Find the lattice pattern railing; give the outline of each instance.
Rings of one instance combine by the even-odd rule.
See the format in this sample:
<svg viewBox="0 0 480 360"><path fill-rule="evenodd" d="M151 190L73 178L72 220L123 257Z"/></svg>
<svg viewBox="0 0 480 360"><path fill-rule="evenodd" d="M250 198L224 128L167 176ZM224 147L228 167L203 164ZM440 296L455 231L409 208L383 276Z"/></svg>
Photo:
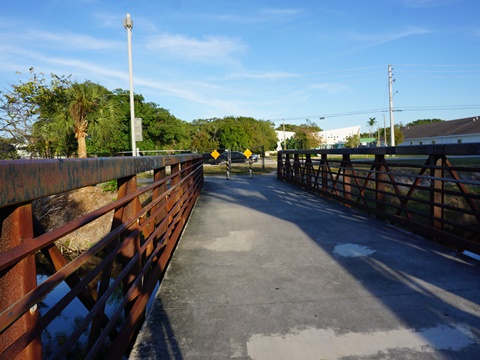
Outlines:
<svg viewBox="0 0 480 360"><path fill-rule="evenodd" d="M338 150L280 151L278 158L278 178L341 202L348 206L355 207L373 214L379 218L386 220L459 249L480 253L480 144L462 144L456 145L409 146L390 148L371 148Z"/></svg>
<svg viewBox="0 0 480 360"><path fill-rule="evenodd" d="M91 359L96 358L120 358L127 352L144 317L147 304L165 269L203 184L202 158L198 155L176 155L153 157L17 161L0 161L0 358L11 359L18 357L33 359L70 357ZM44 230L32 213L32 200L104 182L116 178L119 186L117 200L48 232ZM88 225L102 216L113 212L111 231L100 239L93 239L93 246L73 260L65 258L54 242L69 234ZM84 307L83 315L72 322L71 327L53 339L55 346L49 347L41 342L53 321L61 320L71 306ZM52 270L43 282L37 285L38 273L34 255L41 251ZM49 309L42 305L51 292L60 291L60 284L67 284L65 292L56 295L58 299ZM137 175L146 171L153 173L151 183L142 187L137 187ZM95 258L97 262L88 266Z"/></svg>

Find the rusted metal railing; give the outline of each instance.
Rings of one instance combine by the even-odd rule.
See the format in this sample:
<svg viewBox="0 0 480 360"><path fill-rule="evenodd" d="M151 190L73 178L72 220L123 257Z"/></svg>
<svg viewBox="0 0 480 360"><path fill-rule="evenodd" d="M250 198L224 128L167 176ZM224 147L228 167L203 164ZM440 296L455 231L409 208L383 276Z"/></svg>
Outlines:
<svg viewBox="0 0 480 360"><path fill-rule="evenodd" d="M147 305L166 267L203 184L203 168L201 155L180 155L149 157L16 161L0 161L0 359L24 358L29 359L78 357L87 359L100 358L118 359L127 353L144 317ZM50 231L46 232L32 213L32 201L52 195L99 184L117 178L118 189L117 199L106 205ZM91 239L93 246L72 260L64 257L55 242L89 224L104 215L113 213L111 231L98 239ZM42 347L42 338L52 322L67 315L74 301L85 310L83 316L74 320L75 326L59 336L53 348ZM41 252L53 270L40 285L35 258ZM46 308L43 301L62 286L67 289L52 306ZM137 187L137 174L149 172L153 178L143 187Z"/></svg>
<svg viewBox="0 0 480 360"><path fill-rule="evenodd" d="M292 150L280 151L278 155L278 178L356 208L369 212L379 218L409 229L424 236L440 241L459 250L467 250L480 254L480 143L468 144L436 145L322 150Z"/></svg>

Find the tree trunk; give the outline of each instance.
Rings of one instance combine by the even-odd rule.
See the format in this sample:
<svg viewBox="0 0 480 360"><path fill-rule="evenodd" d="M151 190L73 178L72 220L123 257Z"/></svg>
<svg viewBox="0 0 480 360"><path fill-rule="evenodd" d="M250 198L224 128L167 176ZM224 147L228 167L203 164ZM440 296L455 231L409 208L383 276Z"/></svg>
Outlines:
<svg viewBox="0 0 480 360"><path fill-rule="evenodd" d="M83 134L79 134L77 138L78 146L78 157L81 158L87 158L86 142L85 137Z"/></svg>

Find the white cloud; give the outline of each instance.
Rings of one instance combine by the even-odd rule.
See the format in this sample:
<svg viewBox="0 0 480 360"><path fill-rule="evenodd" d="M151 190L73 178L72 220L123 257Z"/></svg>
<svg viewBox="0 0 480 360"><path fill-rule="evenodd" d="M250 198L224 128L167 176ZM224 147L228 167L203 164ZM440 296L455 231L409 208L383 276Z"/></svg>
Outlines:
<svg viewBox="0 0 480 360"><path fill-rule="evenodd" d="M417 35L422 35L427 34L433 32L424 28L416 27L410 27L405 30L394 33L380 34L382 35L374 34L360 34L356 33L350 36L354 40L368 43L367 47L375 46L383 43L387 43L393 41L406 37Z"/></svg>
<svg viewBox="0 0 480 360"><path fill-rule="evenodd" d="M264 13L273 15L278 16L294 16L299 14L303 12L303 10L301 9L275 9L271 8L273 9L266 9L263 11Z"/></svg>
<svg viewBox="0 0 480 360"><path fill-rule="evenodd" d="M243 78L258 79L267 79L272 80L288 78L296 77L300 76L297 74L279 71L273 72L265 72L261 73L245 72L232 74L227 77L229 79Z"/></svg>
<svg viewBox="0 0 480 360"><path fill-rule="evenodd" d="M32 29L21 32L12 32L4 35L3 40L5 44L7 41L11 44L16 44L20 45L24 43L28 44L28 47L40 47L43 49L61 48L62 50L66 49L83 50L108 50L123 47L123 43L116 41L101 39L87 35L71 33L67 32L57 33L35 29Z"/></svg>
<svg viewBox="0 0 480 360"><path fill-rule="evenodd" d="M319 89L331 94L335 94L342 93L350 91L349 87L343 84L327 83L321 83L319 84L315 84L310 86L309 88L312 89Z"/></svg>
<svg viewBox="0 0 480 360"><path fill-rule="evenodd" d="M241 112L241 108L229 101L224 101L219 99L219 94L224 93L224 89L212 88L211 84L197 82L193 87L191 83L171 82L165 82L154 80L138 75L134 77L134 85L135 89L144 89L139 92L145 92L149 89L155 91L155 93L161 92L165 95L195 103L208 106L218 112L223 112L226 114ZM85 61L67 58L53 57L47 57L37 53L30 52L30 56L35 58L43 62L46 73L58 73L59 68L68 68L73 74L72 80L77 81L84 81L83 77L100 83L108 88L126 88L128 85L128 71L120 71Z"/></svg>
<svg viewBox="0 0 480 360"><path fill-rule="evenodd" d="M151 50L166 52L182 59L210 63L221 63L226 61L230 62L234 61L234 55L244 52L247 47L241 40L219 36L208 36L201 39L197 39L180 35L174 35L166 34L151 38L146 47Z"/></svg>
<svg viewBox="0 0 480 360"><path fill-rule="evenodd" d="M353 53L362 50L374 47L391 42L407 37L432 33L432 31L423 28L417 27L410 27L405 30L393 33L381 34L364 34L354 33L349 35L348 38L355 41L363 43L363 44L341 53L334 56L334 57L338 57Z"/></svg>
<svg viewBox="0 0 480 360"><path fill-rule="evenodd" d="M103 12L99 12L92 15L96 21L98 25L107 28L118 28L123 27L123 23L125 16L121 16L117 14L110 14Z"/></svg>
<svg viewBox="0 0 480 360"><path fill-rule="evenodd" d="M265 23L296 16L304 13L304 9L285 8L287 9L279 8L268 8L252 13L239 15L229 14L195 14L181 15L186 19L190 18L211 20L213 21L243 24L254 23Z"/></svg>
<svg viewBox="0 0 480 360"><path fill-rule="evenodd" d="M119 48L117 47L123 46L123 43L95 38L90 36L81 34L65 33L58 34L50 32L34 30L30 30L26 35L27 39L46 42L50 44L54 43L63 46L61 47L73 48L78 50L82 49L91 50L97 50Z"/></svg>

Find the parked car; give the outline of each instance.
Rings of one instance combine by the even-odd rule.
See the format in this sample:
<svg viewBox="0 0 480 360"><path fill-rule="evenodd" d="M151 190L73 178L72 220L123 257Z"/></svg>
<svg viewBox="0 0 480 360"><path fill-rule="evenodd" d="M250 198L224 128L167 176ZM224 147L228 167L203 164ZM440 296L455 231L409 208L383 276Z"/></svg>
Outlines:
<svg viewBox="0 0 480 360"><path fill-rule="evenodd" d="M202 155L203 159L203 163L205 164L209 164L210 163L214 160L213 156L209 153L203 153Z"/></svg>
<svg viewBox="0 0 480 360"><path fill-rule="evenodd" d="M259 158L258 154L252 154L250 157L250 159L254 162L256 162L260 159Z"/></svg>
<svg viewBox="0 0 480 360"><path fill-rule="evenodd" d="M243 163L247 161L247 159L245 155L241 152L237 151L231 151L231 162L234 163ZM223 163L227 161L228 152L223 152L217 159L213 159L209 162L212 164L217 165L221 163Z"/></svg>

